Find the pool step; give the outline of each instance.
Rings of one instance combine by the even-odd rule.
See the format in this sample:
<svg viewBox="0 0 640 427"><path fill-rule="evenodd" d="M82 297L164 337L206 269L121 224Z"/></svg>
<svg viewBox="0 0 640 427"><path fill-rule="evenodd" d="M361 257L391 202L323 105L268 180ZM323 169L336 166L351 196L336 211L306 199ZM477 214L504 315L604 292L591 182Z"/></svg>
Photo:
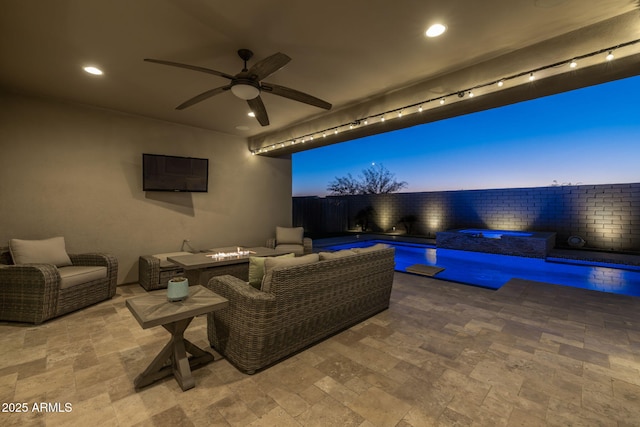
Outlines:
<svg viewBox="0 0 640 427"><path fill-rule="evenodd" d="M444 270L444 268L436 266L431 266L424 264L415 264L406 268L406 271L412 273L425 276L432 277Z"/></svg>

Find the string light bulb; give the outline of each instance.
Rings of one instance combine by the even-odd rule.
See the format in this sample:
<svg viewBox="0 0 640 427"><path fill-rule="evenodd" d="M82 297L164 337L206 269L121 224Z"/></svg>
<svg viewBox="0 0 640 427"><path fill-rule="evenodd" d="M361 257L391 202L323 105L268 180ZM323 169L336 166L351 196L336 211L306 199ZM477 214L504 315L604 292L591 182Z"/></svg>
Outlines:
<svg viewBox="0 0 640 427"><path fill-rule="evenodd" d="M439 102L440 102L440 103L442 106L445 102L445 98L441 98Z"/></svg>
<svg viewBox="0 0 640 427"><path fill-rule="evenodd" d="M613 51L609 51L606 57L606 60L609 61L613 60L614 58Z"/></svg>
<svg viewBox="0 0 640 427"><path fill-rule="evenodd" d="M471 98L475 96L474 95L473 91L469 91L468 95L470 99Z"/></svg>
<svg viewBox="0 0 640 427"><path fill-rule="evenodd" d="M502 87L504 84L504 79L502 79L498 81L497 84L498 87Z"/></svg>
<svg viewBox="0 0 640 427"><path fill-rule="evenodd" d="M529 76L529 81L533 81L535 78L535 76L533 72L531 72Z"/></svg>
<svg viewBox="0 0 640 427"><path fill-rule="evenodd" d="M422 112L423 111L423 107L421 104L418 109L418 112Z"/></svg>
<svg viewBox="0 0 640 427"><path fill-rule="evenodd" d="M575 68L577 66L577 62L574 60L572 60L569 65L570 68Z"/></svg>

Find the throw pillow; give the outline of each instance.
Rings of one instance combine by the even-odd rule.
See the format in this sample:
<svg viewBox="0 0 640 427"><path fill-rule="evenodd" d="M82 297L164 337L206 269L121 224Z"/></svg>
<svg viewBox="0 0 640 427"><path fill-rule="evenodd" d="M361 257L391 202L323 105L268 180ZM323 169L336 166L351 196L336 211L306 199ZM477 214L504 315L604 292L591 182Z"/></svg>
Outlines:
<svg viewBox="0 0 640 427"><path fill-rule="evenodd" d="M268 258L291 258L295 256L294 252L289 254L287 254L275 257L263 257L253 256L249 258L249 284L256 288L256 289L260 289L261 284L264 276L265 262Z"/></svg>
<svg viewBox="0 0 640 427"><path fill-rule="evenodd" d="M304 227L289 228L285 227L276 227L276 241L278 245L283 244L303 244Z"/></svg>
<svg viewBox="0 0 640 427"><path fill-rule="evenodd" d="M346 250L342 250L334 252L320 252L319 255L320 260L329 260L341 258L352 255L356 254L356 252L350 249L344 249Z"/></svg>
<svg viewBox="0 0 640 427"><path fill-rule="evenodd" d="M265 274L262 283L261 290L264 292L270 292L273 269L277 267L290 267L315 263L319 261L319 254L309 254L300 257L286 258L276 258L272 257L267 259L265 262Z"/></svg>
<svg viewBox="0 0 640 427"><path fill-rule="evenodd" d="M50 239L38 240L31 240L11 239L9 243L10 252L14 262L16 265L27 264L52 264L58 267L68 266L73 265L66 251L64 237L55 237Z"/></svg>

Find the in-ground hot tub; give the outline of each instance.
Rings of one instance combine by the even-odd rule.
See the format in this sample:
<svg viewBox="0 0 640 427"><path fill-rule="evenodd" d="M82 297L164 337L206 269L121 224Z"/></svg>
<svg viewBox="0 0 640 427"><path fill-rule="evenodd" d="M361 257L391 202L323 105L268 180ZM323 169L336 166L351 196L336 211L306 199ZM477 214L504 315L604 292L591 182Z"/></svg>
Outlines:
<svg viewBox="0 0 640 427"><path fill-rule="evenodd" d="M555 239L556 233L550 232L533 232L506 230L474 229L458 229L436 233L436 246L440 248L463 250L508 255L541 258L545 258L547 254L555 245Z"/></svg>

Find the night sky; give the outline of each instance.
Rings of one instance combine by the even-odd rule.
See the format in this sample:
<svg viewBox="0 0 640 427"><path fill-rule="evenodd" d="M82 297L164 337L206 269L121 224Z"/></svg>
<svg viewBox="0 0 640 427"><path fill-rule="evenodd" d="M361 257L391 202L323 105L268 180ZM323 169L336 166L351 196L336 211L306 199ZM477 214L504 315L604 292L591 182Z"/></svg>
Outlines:
<svg viewBox="0 0 640 427"><path fill-rule="evenodd" d="M334 178L349 173L356 176L374 163L381 164L395 175L395 179L409 183L404 192L549 186L556 184L598 184L640 182L640 76L626 79L481 112L293 154L293 196L327 195L326 187Z"/></svg>

